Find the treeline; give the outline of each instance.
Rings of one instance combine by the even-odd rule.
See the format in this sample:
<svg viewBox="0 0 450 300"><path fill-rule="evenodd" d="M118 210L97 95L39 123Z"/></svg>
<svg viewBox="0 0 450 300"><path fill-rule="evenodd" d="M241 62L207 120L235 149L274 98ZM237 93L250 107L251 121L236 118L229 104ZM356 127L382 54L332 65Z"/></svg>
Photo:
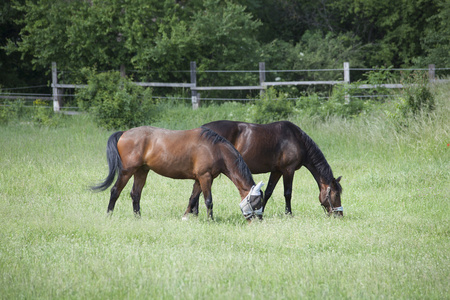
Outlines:
<svg viewBox="0 0 450 300"><path fill-rule="evenodd" d="M202 70L255 70L261 60L271 69L306 69L341 68L344 61L348 61L352 67L392 66L397 67L426 67L430 62L439 67L450 67L450 1L444 0L262 0L111 0L107 1L85 0L13 0L0 3L0 68L0 87L47 84L51 61L57 61L59 69L67 71L66 76L75 79L83 74L82 69L98 70L125 69L129 75L145 80L187 81L187 73L176 71L188 69L190 61L197 61L199 80L202 80ZM252 79L250 75L236 74L222 75L213 80L226 80L228 84L243 84Z"/></svg>

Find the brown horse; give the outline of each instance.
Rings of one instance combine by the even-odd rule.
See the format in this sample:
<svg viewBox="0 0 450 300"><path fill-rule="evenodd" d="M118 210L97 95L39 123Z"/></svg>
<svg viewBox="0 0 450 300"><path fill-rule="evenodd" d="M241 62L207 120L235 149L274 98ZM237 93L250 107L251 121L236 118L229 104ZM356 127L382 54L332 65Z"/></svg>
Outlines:
<svg viewBox="0 0 450 300"><path fill-rule="evenodd" d="M265 173L270 172L270 178L264 194L263 210L281 176L283 176L285 204L285 214L292 214L291 203L293 178L295 171L304 166L311 172L317 183L320 191L319 200L324 209L328 213L343 216L343 209L341 205L341 197L342 189L340 183L341 177L335 179L330 166L318 146L308 135L297 126L290 122L286 121L275 122L270 124L255 124L223 120L208 123L203 126L211 129L231 142L241 154L253 174Z"/></svg>
<svg viewBox="0 0 450 300"><path fill-rule="evenodd" d="M140 216L140 204L141 192L145 184L148 172L152 170L160 175L176 179L191 179L195 181L192 194L185 215L193 212L198 215L198 196L203 192L209 218L213 219L213 206L211 192L211 186L214 178L223 173L233 182L239 191L241 198L251 204L251 208L243 211L245 218L250 219L255 211L262 207L262 191L254 189L255 183L249 169L239 153L229 142L209 129L203 127L191 130L176 131L146 126L134 128L124 132L120 131L111 135L107 143L107 157L109 168L109 173L105 181L97 186L92 187L93 190L105 190L111 185L117 172L119 177L112 188L107 213L112 214L116 202L122 190L134 174L134 182L131 193L135 216ZM250 197L250 192L259 195Z"/></svg>

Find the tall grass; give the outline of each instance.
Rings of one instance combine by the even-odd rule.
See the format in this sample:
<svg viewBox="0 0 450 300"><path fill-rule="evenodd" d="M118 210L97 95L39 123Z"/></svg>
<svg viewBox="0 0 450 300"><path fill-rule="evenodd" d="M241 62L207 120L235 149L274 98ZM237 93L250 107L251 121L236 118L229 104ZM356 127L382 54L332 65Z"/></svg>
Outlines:
<svg viewBox="0 0 450 300"><path fill-rule="evenodd" d="M435 113L420 115L400 128L380 111L364 118L348 120L333 118L326 120L293 116L292 120L306 131L322 149L336 176L342 175L344 219L326 218L319 204L317 185L306 168L296 172L292 204L294 217L285 217L282 183L277 187L267 207L264 221L247 225L240 212L238 191L224 175L216 179L212 189L216 221L208 222L203 204L198 218L181 221L193 183L187 180L173 180L150 173L141 201L142 219L135 220L129 195L131 184L122 192L112 218L105 218L110 193L93 193L88 190L89 185L103 179L107 171L104 149L110 132L96 128L88 116L72 116L63 127L54 128L38 127L25 123L3 126L0 131L0 298L5 299L153 299L239 299L243 298L284 299L312 298L323 299L345 298L352 299L445 299L450 294L448 280L450 276L449 237L450 151L449 86L436 87L437 107ZM188 107L174 108L173 123L156 122L152 125L177 129L191 128L215 119L245 119L249 106L230 104L223 109L203 108L194 112ZM268 174L253 176L267 183Z"/></svg>

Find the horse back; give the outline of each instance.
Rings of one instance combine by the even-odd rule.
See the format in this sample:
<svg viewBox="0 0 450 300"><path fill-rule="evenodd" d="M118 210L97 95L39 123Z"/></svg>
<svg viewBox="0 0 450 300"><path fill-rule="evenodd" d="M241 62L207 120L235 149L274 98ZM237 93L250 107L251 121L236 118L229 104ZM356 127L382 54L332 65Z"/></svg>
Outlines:
<svg viewBox="0 0 450 300"><path fill-rule="evenodd" d="M268 124L255 124L243 122L229 121L224 120L207 123L204 126L211 129L231 142L240 153L249 167L252 173L263 173L275 171L281 171L290 168L294 170L300 168L304 154L304 149L301 144L302 132L299 127L288 121L281 121Z"/></svg>
<svg viewBox="0 0 450 300"><path fill-rule="evenodd" d="M119 153L121 157L124 169L131 169L145 166L157 173L163 176L178 179L195 179L202 174L207 172L220 173L220 165L212 163L217 160L217 152L212 144L201 138L201 129L183 130L171 130L147 126L143 126L128 130L123 134L118 143Z"/></svg>

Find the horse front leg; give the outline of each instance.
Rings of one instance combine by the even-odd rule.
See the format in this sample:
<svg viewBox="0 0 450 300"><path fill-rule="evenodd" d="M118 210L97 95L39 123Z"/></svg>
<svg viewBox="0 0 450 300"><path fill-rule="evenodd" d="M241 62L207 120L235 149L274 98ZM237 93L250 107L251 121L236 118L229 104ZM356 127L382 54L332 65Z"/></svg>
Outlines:
<svg viewBox="0 0 450 300"><path fill-rule="evenodd" d="M267 186L267 187L264 192L263 209L263 213L265 208L265 207L275 188L278 182L282 175L281 173L277 172L271 172Z"/></svg>
<svg viewBox="0 0 450 300"><path fill-rule="evenodd" d="M288 172L284 174L283 175L284 194L285 200L285 214L288 215L292 215L291 203L292 193L292 188L293 182L294 172Z"/></svg>
<svg viewBox="0 0 450 300"><path fill-rule="evenodd" d="M134 175L134 182L130 195L132 199L133 206L133 210L135 215L135 217L140 218L141 215L140 210L140 201L143 187L144 187L147 177L149 170L146 168L142 167L136 171Z"/></svg>
<svg viewBox="0 0 450 300"><path fill-rule="evenodd" d="M201 192L201 187L199 181L195 181L193 186L193 190L191 194L187 208L184 214L182 220L187 220L190 213L194 213L194 216L198 216L199 197Z"/></svg>

